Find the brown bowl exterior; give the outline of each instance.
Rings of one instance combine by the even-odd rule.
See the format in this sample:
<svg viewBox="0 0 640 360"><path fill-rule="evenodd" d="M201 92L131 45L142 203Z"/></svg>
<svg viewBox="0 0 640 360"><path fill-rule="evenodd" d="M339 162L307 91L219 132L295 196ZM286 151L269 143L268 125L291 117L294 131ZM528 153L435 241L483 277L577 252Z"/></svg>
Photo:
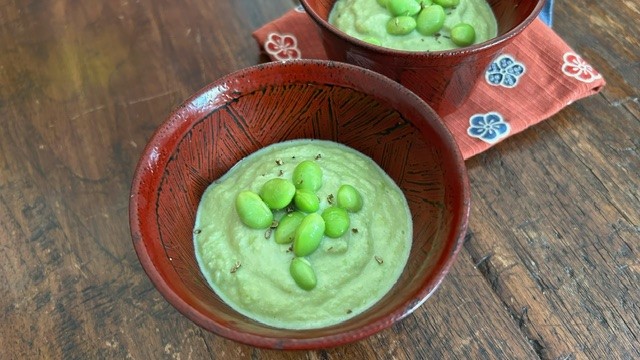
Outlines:
<svg viewBox="0 0 640 360"><path fill-rule="evenodd" d="M357 65L385 75L407 87L426 101L442 117L455 111L468 97L475 83L483 74L489 64L515 36L523 31L538 15L546 0L487 0L498 22L498 37L480 44L448 51L416 52L394 50L372 45L345 34L327 21L332 7L336 0L301 0L301 4L318 26L324 47L329 59Z"/></svg>
<svg viewBox="0 0 640 360"><path fill-rule="evenodd" d="M279 349L302 349L325 348L356 341L381 330L407 315L426 300L443 279L461 246L467 225L469 208L469 184L463 160L454 140L437 115L419 98L398 84L371 71L350 65L324 61L302 60L260 65L238 71L211 84L189 99L166 119L152 136L141 157L133 180L130 204L130 224L134 246L143 267L158 290L174 307L201 327L228 338L255 346ZM230 308L210 289L200 272L194 254L192 233L199 200L206 187L244 157L269 144L296 138L326 139L346 144L372 157L402 188L409 202L415 227L413 245L406 269L393 290L371 309L344 323L321 329L298 331L273 328L249 319Z"/></svg>

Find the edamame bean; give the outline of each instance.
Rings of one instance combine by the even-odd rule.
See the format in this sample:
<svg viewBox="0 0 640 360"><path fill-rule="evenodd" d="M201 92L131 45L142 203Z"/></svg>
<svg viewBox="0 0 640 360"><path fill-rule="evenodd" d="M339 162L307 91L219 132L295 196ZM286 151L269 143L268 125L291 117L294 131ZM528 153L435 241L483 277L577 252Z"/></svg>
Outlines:
<svg viewBox="0 0 640 360"><path fill-rule="evenodd" d="M238 193L235 202L236 211L242 223L251 228L256 229L265 229L270 227L273 221L273 213L260 197L259 195L251 191L245 190Z"/></svg>
<svg viewBox="0 0 640 360"><path fill-rule="evenodd" d="M416 29L419 33L423 35L428 36L432 35L441 30L442 26L443 27L446 15L443 7L439 5L435 4L426 7L420 12L416 20Z"/></svg>
<svg viewBox="0 0 640 360"><path fill-rule="evenodd" d="M262 199L265 203L271 209L277 210L285 208L292 200L297 190L291 181L281 178L273 178L264 183L259 194Z"/></svg>
<svg viewBox="0 0 640 360"><path fill-rule="evenodd" d="M459 5L460 0L433 0L434 3L439 5L445 8L450 8Z"/></svg>
<svg viewBox="0 0 640 360"><path fill-rule="evenodd" d="M318 164L310 160L306 160L301 162L295 167L292 175L292 179L294 184L297 189L307 189L313 191L317 191L322 185L322 170Z"/></svg>
<svg viewBox="0 0 640 360"><path fill-rule="evenodd" d="M419 3L415 0L388 0L386 6L388 11L394 16L411 16L416 15L420 11L421 7Z"/></svg>
<svg viewBox="0 0 640 360"><path fill-rule="evenodd" d="M301 212L295 211L290 213L286 214L280 219L275 231L274 237L276 243L281 244L287 244L293 242L295 235L296 230L306 215Z"/></svg>
<svg viewBox="0 0 640 360"><path fill-rule="evenodd" d="M475 33L475 29L470 24L464 23L460 23L456 25L451 29L451 40L457 45L461 47L470 45L474 43L476 34Z"/></svg>
<svg viewBox="0 0 640 360"><path fill-rule="evenodd" d="M324 234L329 237L333 238L337 238L341 236L348 230L350 223L350 219L348 214L346 210L342 208L333 206L327 208L323 211L321 215L325 222L325 229Z"/></svg>
<svg viewBox="0 0 640 360"><path fill-rule="evenodd" d="M373 45L381 46L382 43L381 42L379 39L373 36L369 36L365 38L362 40Z"/></svg>
<svg viewBox="0 0 640 360"><path fill-rule="evenodd" d="M397 16L392 18L387 22L386 27L387 32L392 35L404 35L408 34L413 31L416 27L416 19L411 16Z"/></svg>
<svg viewBox="0 0 640 360"><path fill-rule="evenodd" d="M423 9L433 4L433 1L431 0L419 0L418 2L421 6Z"/></svg>
<svg viewBox="0 0 640 360"><path fill-rule="evenodd" d="M295 191L294 199L294 203L297 209L307 213L311 213L316 211L319 209L319 205L320 201L317 195L312 191L305 189L299 189Z"/></svg>
<svg viewBox="0 0 640 360"><path fill-rule="evenodd" d="M300 257L296 257L291 261L290 268L290 273L293 279L298 286L304 290L310 291L315 287L317 283L317 279L314 271L309 261L306 259Z"/></svg>
<svg viewBox="0 0 640 360"><path fill-rule="evenodd" d="M309 255L315 251L320 245L325 229L325 222L321 215L317 213L313 213L306 215L296 230L293 246L293 251L296 256L300 257Z"/></svg>
<svg viewBox="0 0 640 360"><path fill-rule="evenodd" d="M376 0L379 5L385 8L386 8L389 0Z"/></svg>
<svg viewBox="0 0 640 360"><path fill-rule="evenodd" d="M343 208L350 212L356 212L360 210L363 205L363 201L361 196L357 189L355 189L352 185L346 184L342 184L338 190L337 195L337 206Z"/></svg>

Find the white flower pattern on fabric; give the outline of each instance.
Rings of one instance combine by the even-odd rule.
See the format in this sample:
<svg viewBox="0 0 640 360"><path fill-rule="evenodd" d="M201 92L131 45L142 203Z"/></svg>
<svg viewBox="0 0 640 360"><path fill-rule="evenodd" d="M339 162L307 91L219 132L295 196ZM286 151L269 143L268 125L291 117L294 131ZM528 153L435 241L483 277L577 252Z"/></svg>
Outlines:
<svg viewBox="0 0 640 360"><path fill-rule="evenodd" d="M273 33L268 34L267 38L264 44L265 51L276 59L283 61L301 58L301 53L298 47L296 37L291 34L282 34L273 32Z"/></svg>
<svg viewBox="0 0 640 360"><path fill-rule="evenodd" d="M494 60L487 69L485 73L485 78L488 84L495 86L501 86L509 88L513 88L517 85L520 78L526 71L524 64L516 61L511 55L502 55Z"/></svg>
<svg viewBox="0 0 640 360"><path fill-rule="evenodd" d="M574 78L578 80L586 83L590 83L602 78L602 77L597 70L596 70L579 56L578 54L570 52L563 54L563 59L562 72L566 75Z"/></svg>
<svg viewBox="0 0 640 360"><path fill-rule="evenodd" d="M506 122L504 120L502 115L496 112L490 112L485 114L475 114L470 117L469 120L470 125L467 130L467 134L472 137L477 138L490 144L494 144L503 138L507 137L510 132L510 125Z"/></svg>

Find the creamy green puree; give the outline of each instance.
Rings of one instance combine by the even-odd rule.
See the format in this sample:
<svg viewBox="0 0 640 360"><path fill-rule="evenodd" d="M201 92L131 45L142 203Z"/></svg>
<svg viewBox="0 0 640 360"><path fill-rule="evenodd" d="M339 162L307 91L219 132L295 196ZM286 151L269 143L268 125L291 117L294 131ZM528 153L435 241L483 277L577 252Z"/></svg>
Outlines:
<svg viewBox="0 0 640 360"><path fill-rule="evenodd" d="M331 141L303 139L278 143L264 148L240 161L227 173L208 187L203 195L197 212L194 231L195 254L201 270L211 287L226 303L239 312L262 323L279 328L302 329L330 326L357 315L373 305L387 293L398 279L407 261L412 241L412 222L406 199L395 183L374 161L353 149ZM317 275L317 286L310 291L304 290L297 285L290 274L289 267L294 256L290 244L277 244L269 230L255 230L242 224L234 208L234 199L241 190L251 190L257 193L266 181L275 177L291 178L294 167L303 160L315 160L323 169L323 186L316 192L320 199L320 211L329 206L329 200L342 184L350 184L359 190L363 199L363 207L358 211L350 214L350 230L338 238L324 237L319 248L306 257ZM275 219L282 217L286 210L274 211Z"/></svg>
<svg viewBox="0 0 640 360"><path fill-rule="evenodd" d="M485 0L460 0L457 6L445 9L446 15L442 29L433 35L425 36L416 30L404 35L393 35L388 33L386 29L387 22L393 17L386 8L378 4L377 0L337 0L329 16L329 22L349 35L368 42L373 38L379 41L378 45L389 48L408 51L439 51L459 48L451 39L451 28L460 23L466 23L472 25L476 34L474 44L481 43L497 36L497 22L491 8Z"/></svg>

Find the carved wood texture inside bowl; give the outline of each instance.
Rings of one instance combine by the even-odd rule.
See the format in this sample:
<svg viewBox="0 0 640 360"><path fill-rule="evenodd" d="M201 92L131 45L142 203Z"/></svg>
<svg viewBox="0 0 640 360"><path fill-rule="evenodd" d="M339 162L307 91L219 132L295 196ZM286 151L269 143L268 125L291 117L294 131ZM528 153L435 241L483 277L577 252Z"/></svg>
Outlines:
<svg viewBox="0 0 640 360"><path fill-rule="evenodd" d="M182 139L167 165L158 194L158 229L166 255L183 284L174 284L193 294L195 305L205 312L218 313L222 320L232 322L241 316L229 309L211 291L199 271L194 257L192 234L195 213L201 195L209 184L224 173L243 157L271 143L298 138L311 138L333 140L354 148L373 158L402 188L409 202L413 216L415 247L419 251L413 251L406 271L397 286L405 291L416 291L420 284L412 274L419 272L418 268L432 266L429 255L435 239L443 227L443 211L445 207L445 186L438 152L421 138L420 132L397 112L372 97L343 87L307 83L282 86L269 86L240 98L218 109L195 123ZM394 297L388 297L375 307L394 306ZM350 322L353 328L361 325L357 318ZM248 326L244 320L237 323L238 327ZM219 314L222 308L224 315Z"/></svg>

